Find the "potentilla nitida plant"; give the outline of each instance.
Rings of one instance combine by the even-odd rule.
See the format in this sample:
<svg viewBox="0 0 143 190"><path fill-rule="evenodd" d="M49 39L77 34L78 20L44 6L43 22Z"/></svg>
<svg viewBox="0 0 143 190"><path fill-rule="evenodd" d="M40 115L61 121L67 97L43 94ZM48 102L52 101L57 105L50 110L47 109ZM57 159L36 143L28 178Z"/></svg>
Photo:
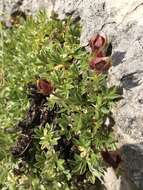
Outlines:
<svg viewBox="0 0 143 190"><path fill-rule="evenodd" d="M111 110L114 103L119 97L116 92L116 87L108 88L106 84L106 73L111 65L111 61L105 51L109 45L105 34L99 34L92 37L89 42L92 53L88 53L80 44L80 27L79 23L72 22L71 17L62 21L58 19L56 15L51 19L48 19L46 13L41 12L33 18L27 16L25 22L17 27L4 30L4 55L5 65L4 69L5 77L5 82L0 95L2 97L0 105L0 119L2 131L0 131L0 139L3 149L2 154L0 153L1 162L0 173L0 185L1 189L13 188L18 189L59 190L78 190L90 188L98 188L99 181L102 181L103 174L106 168L106 163L116 169L120 162L119 156L113 156L113 151L115 148L115 141L112 136L113 120ZM35 76L41 76L36 79ZM107 119L109 121L107 126Z"/></svg>

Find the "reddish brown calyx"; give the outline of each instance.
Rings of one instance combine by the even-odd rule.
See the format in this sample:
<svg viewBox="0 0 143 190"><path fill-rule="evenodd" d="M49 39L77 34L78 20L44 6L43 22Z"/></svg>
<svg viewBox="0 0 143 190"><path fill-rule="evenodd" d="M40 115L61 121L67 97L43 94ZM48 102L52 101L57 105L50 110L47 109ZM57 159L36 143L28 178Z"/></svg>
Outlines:
<svg viewBox="0 0 143 190"><path fill-rule="evenodd" d="M109 57L96 57L92 59L91 60L89 63L91 69L96 71L97 74L103 73L107 71L109 70L107 69L109 69L111 65L111 61Z"/></svg>
<svg viewBox="0 0 143 190"><path fill-rule="evenodd" d="M101 151L101 154L104 161L108 164L110 165L108 166L114 167L112 168L117 169L122 160L121 161L121 157L119 151L120 150L112 151L108 151L108 149L103 150L105 151Z"/></svg>
<svg viewBox="0 0 143 190"><path fill-rule="evenodd" d="M92 37L91 38L89 41L89 44L93 53L97 53L102 51L105 47L107 44L107 36L103 33L95 35Z"/></svg>
<svg viewBox="0 0 143 190"><path fill-rule="evenodd" d="M54 88L51 82L44 79L38 79L37 82L37 88L39 92L46 96L51 94L54 90Z"/></svg>

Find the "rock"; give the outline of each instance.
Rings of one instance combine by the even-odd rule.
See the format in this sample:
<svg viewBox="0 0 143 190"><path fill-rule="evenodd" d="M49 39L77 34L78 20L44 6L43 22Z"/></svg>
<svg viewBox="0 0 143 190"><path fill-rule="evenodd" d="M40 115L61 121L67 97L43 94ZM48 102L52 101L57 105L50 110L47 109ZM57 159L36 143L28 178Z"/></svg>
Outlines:
<svg viewBox="0 0 143 190"><path fill-rule="evenodd" d="M114 168L109 168L111 167L107 168L107 170L104 174L104 184L107 190L136 190L132 183L127 182L126 178L124 176L120 176L118 179L115 172L113 169Z"/></svg>
<svg viewBox="0 0 143 190"><path fill-rule="evenodd" d="M139 190L142 190L143 184L142 176L143 176L143 144L141 143L139 144L129 144L123 145L122 150L122 157L125 162L123 162L123 167L125 171L126 175L126 178L130 178L129 179L132 184L131 187L133 187L133 183L137 186L134 186L133 190L135 190L135 187L138 187Z"/></svg>
<svg viewBox="0 0 143 190"><path fill-rule="evenodd" d="M117 179L117 177L113 169L114 168L109 168L111 167L107 168L107 170L104 174L104 182L103 182L105 185L107 189L113 190L118 189L116 188L120 186L120 181L121 180ZM117 182L118 180L118 184Z"/></svg>
<svg viewBox="0 0 143 190"><path fill-rule="evenodd" d="M2 2L0 2L0 13L5 13L5 15L9 16L11 14L15 11L19 10L24 12L27 15L32 15L36 13L38 11L42 9L45 9L49 11L49 12L53 9L54 3L55 0L41 0L43 1L37 0L2 0Z"/></svg>
<svg viewBox="0 0 143 190"><path fill-rule="evenodd" d="M16 2L16 0L2 0L0 3L0 14L1 16L4 12L4 14L9 14L11 10L12 6L14 6L14 5Z"/></svg>
<svg viewBox="0 0 143 190"><path fill-rule="evenodd" d="M111 86L116 85L123 89L123 99L119 101L113 111L115 120L116 121L115 130L119 140L120 145L122 145L122 153L124 162L125 172L128 179L133 182L135 186L141 190L143 187L143 164L141 160L143 160L143 144L142 146L143 138L143 55L143 21L142 17L143 9L143 0L134 0L130 1L126 0L58 0L24 0L16 4L16 0L5 0L0 5L0 11L10 13L17 8L29 14L33 14L41 8L45 8L50 11L54 9L58 13L60 18L62 19L67 15L72 15L76 18L81 18L82 27L81 44L83 45L87 44L90 37L95 33L102 31L106 33L113 45L113 51L112 55L113 65L109 72L108 81L108 85Z"/></svg>

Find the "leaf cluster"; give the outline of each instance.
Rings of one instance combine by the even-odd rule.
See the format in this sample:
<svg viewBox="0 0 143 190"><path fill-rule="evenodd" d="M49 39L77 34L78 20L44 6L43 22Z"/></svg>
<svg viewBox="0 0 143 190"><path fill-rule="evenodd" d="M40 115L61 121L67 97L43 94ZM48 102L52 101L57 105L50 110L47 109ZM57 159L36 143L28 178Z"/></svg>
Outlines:
<svg viewBox="0 0 143 190"><path fill-rule="evenodd" d="M3 82L0 87L0 121L1 125L0 134L0 144L1 148L0 157L0 188L4 190L8 189L13 190L17 189L20 190L26 189L41 190L69 190L86 189L95 185L98 180L102 180L102 176L105 169L105 165L102 159L100 152L104 147L113 148L115 144L111 134L111 130L105 124L106 117L111 116L111 109L115 100L119 97L116 93L116 88L107 88L106 75L98 75L89 69L88 63L90 56L83 47L80 46L80 34L81 28L79 23L73 23L71 18L61 21L56 18L48 19L45 12L40 12L36 17L28 17L26 22L19 26L18 28L14 27L10 29L3 29L1 34L3 38L3 47L0 54L4 57L1 69L4 73L3 78ZM55 88L55 92L47 98L49 108L52 109L55 104L59 106L58 116L55 122L48 124L43 128L36 126L33 135L35 150L36 148L35 158L30 164L26 163L21 175L14 176L13 169L17 168L22 159L16 160L11 157L9 151L10 146L15 140L19 133L14 130L17 124L25 114L29 104L26 93L26 84L30 82L35 82L36 74L52 82Z"/></svg>

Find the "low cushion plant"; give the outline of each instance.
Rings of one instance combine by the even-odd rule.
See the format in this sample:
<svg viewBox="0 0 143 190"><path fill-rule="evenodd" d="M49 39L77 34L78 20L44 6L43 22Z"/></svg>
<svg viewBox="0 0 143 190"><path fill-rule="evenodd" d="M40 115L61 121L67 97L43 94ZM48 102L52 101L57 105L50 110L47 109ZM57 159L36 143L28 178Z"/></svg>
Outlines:
<svg viewBox="0 0 143 190"><path fill-rule="evenodd" d="M0 149L0 190L7 190L79 190L96 187L98 183L102 181L103 174L106 168L105 159L110 165L117 160L114 160L107 150L115 150L115 141L112 135L112 127L114 122L112 116L111 109L114 103L119 97L114 87L110 88L107 87L107 71L111 65L111 60L106 55L103 48L108 45L107 38L103 35L92 38L89 42L92 52L88 52L80 44L80 36L81 28L79 23L76 23L70 18L60 21L55 14L49 20L45 12L40 12L36 17L29 17L22 23L14 25L9 28L1 24L2 31L1 34L1 46L0 55L2 59L2 63L0 67L1 74L0 99ZM107 161L110 156L111 164Z"/></svg>

